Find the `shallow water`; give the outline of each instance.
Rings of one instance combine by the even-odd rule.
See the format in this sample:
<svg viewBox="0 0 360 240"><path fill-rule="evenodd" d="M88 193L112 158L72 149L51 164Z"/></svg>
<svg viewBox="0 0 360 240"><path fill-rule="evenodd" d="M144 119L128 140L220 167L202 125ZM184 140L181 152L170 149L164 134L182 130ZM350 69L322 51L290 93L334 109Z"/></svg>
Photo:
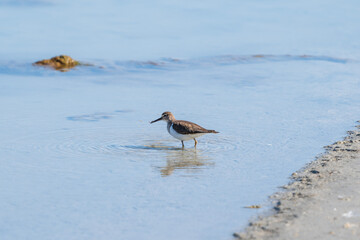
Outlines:
<svg viewBox="0 0 360 240"><path fill-rule="evenodd" d="M332 14L327 21L321 22L316 10L310 10L309 5L287 4L283 1L274 1L270 14L262 1L237 3L217 9L221 4L215 1L205 6L199 3L186 4L158 2L153 5L146 4L158 18L152 19L142 15L147 9L136 4L107 1L100 3L37 1L12 3L2 0L0 17L14 20L14 16L31 17L16 32L11 22L4 26L0 43L9 47L1 49L0 84L1 128L0 145L0 234L2 239L230 239L231 234L243 227L258 210L243 208L249 205L265 203L267 196L288 181L287 177L323 151L321 147L341 138L359 119L359 56L356 41L349 37L346 48L339 47L344 35L353 35L351 21L358 17L356 3L353 8L343 5L326 6L326 10L348 9L347 17L338 19L343 28L331 28L338 36L335 40L327 24L334 21ZM163 122L148 124L169 109L177 118L192 121L221 133L200 137L197 150L193 148L193 141L185 142L186 148L182 151L180 142L169 135ZM281 29L289 29L291 24L285 21L290 13L282 14L273 19L277 6L291 10L295 20L304 14L317 24L292 32L300 50L294 50L293 45L276 35L265 32L263 38L256 38L259 29L277 26ZM95 63L93 67L80 67L68 72L58 72L30 65L32 57L39 59L55 55L66 51L81 61ZM235 22L255 26L241 42L234 41L243 30L220 26ZM69 17L76 13L74 9L80 9L80 17L64 24L55 24L57 16ZM308 42L296 37L322 28L322 34ZM161 17L170 17L177 24L173 32L171 25L160 24ZM140 18L115 14L117 9L122 13L133 10ZM196 29L186 30L187 17L196 22ZM38 34L42 26L50 33L39 42ZM122 45L114 42L122 33L125 37ZM208 21L214 24L216 29L206 28ZM150 30L145 26L157 24L157 28ZM213 43L200 44L210 37ZM221 42L227 43L216 49L212 48ZM64 36L63 40L56 39L56 34ZM209 20L206 16L211 13L214 19ZM102 39L93 38L101 32ZM195 31L203 26L205 30L201 32ZM291 38L283 32L282 38ZM273 46L283 43L281 49ZM52 13L55 17L45 21ZM243 46L253 46L245 51ZM235 9L242 13L237 17ZM30 35L28 27L35 31ZM297 27L302 25L294 20Z"/></svg>

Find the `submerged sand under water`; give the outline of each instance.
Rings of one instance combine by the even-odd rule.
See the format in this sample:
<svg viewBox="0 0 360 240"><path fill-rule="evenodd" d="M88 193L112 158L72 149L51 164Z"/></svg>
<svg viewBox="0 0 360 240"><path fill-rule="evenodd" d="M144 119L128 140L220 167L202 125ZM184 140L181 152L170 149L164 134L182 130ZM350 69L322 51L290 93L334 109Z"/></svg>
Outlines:
<svg viewBox="0 0 360 240"><path fill-rule="evenodd" d="M360 101L358 91L358 63L353 63L315 60L279 61L271 59L255 62L233 62L225 64L214 61L190 60L196 63L193 67L163 68L125 66L120 70L92 73L78 71L58 72L36 68L37 74L2 74L0 101L3 113L0 119L2 136L0 142L2 167L0 173L2 193L0 206L2 223L7 239L51 237L86 239L90 238L123 239L145 238L158 239L219 239L229 236L243 226L254 213L268 208L248 209L243 207L263 203L276 187L287 181L289 174L313 159L330 139L337 139L353 123ZM200 137L197 149L193 149L193 142L185 142L185 150L181 150L181 143L168 134L164 123L148 124L166 110L172 111L177 119L191 120L205 127L218 130L220 134Z"/></svg>

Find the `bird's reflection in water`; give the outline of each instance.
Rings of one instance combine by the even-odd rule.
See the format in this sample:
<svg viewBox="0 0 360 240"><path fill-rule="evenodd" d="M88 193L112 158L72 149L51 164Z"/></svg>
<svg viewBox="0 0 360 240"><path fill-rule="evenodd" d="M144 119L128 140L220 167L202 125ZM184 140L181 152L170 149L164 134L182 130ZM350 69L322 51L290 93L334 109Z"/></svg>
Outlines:
<svg viewBox="0 0 360 240"><path fill-rule="evenodd" d="M182 149L178 151L170 150L166 151L167 155L166 156L166 166L161 167L159 168L162 176L165 177L171 175L175 171L182 171L182 176L192 176L197 175L200 171L215 164L208 158L208 157L204 155L199 151L195 149Z"/></svg>
<svg viewBox="0 0 360 240"><path fill-rule="evenodd" d="M169 176L175 171L181 171L181 176L196 176L200 174L203 170L210 167L214 165L214 162L206 155L200 150L192 148L186 148L184 149L180 147L170 146L169 147L168 142L164 143L163 141L152 141L152 144L136 145L130 145L120 146L126 148L131 149L139 153L146 153L147 156L149 156L149 150L153 150L156 156L157 162L165 166L155 166L160 172L163 177ZM165 156L166 165L164 163L164 159L158 156ZM159 155L159 152L164 153Z"/></svg>

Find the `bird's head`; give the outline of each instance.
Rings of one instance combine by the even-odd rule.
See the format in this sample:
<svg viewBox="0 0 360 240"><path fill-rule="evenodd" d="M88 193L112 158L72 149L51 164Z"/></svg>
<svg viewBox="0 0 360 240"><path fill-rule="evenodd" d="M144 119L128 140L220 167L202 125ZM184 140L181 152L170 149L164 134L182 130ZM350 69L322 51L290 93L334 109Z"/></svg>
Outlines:
<svg viewBox="0 0 360 240"><path fill-rule="evenodd" d="M175 120L175 119L174 115L170 112L167 111L167 112L162 113L161 117L155 120L150 122L151 123L152 123L162 120L167 122L171 122Z"/></svg>

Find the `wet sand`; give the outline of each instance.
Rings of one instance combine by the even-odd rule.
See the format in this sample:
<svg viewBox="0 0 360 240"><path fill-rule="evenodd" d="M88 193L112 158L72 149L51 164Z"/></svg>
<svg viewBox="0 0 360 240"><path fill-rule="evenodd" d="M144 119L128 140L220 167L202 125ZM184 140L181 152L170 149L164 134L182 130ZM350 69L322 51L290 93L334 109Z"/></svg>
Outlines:
<svg viewBox="0 0 360 240"><path fill-rule="evenodd" d="M259 216L255 220L250 222L244 232L234 233L235 239L360 239L360 136L360 126L357 126L357 130L353 131L349 131L344 140L325 147L326 152L304 168L290 175L292 180L289 184L282 187L284 190L269 197L273 205L272 210L265 215Z"/></svg>

